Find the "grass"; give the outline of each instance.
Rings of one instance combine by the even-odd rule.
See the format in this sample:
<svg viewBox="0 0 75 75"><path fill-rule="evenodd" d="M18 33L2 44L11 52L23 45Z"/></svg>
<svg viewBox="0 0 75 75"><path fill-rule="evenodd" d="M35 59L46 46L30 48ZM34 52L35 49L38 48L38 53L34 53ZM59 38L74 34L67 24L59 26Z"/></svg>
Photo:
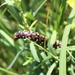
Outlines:
<svg viewBox="0 0 75 75"><path fill-rule="evenodd" d="M10 0L1 0L0 4L0 75L38 75L59 75L75 75L74 68L75 54L75 28L75 19L74 14L75 16L75 10L73 5L71 5L71 3L75 3L73 1L70 3L69 0L68 1L64 0L58 0L58 2L55 0L34 0ZM45 37L44 46L44 47L37 43L32 41L29 39L25 40L21 39L14 41L14 33L20 30L29 30L35 32L37 32ZM58 46L57 49L53 48L53 44L58 40L59 40L61 44L61 47Z"/></svg>

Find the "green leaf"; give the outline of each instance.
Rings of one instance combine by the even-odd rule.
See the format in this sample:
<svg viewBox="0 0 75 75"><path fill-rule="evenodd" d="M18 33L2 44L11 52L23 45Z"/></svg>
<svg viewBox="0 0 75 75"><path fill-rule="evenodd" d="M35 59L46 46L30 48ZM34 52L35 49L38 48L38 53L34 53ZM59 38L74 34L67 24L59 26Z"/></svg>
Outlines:
<svg viewBox="0 0 75 75"><path fill-rule="evenodd" d="M27 12L26 14L25 12L25 17L30 18L28 19L34 20L35 19L31 13L32 12Z"/></svg>
<svg viewBox="0 0 75 75"><path fill-rule="evenodd" d="M68 38L68 37L70 30L70 26L72 25L67 25L64 30L63 36L62 39L62 43L60 56L59 69L59 75L66 75L66 49Z"/></svg>
<svg viewBox="0 0 75 75"><path fill-rule="evenodd" d="M46 75L51 75L52 72L56 66L56 62L54 62L49 68Z"/></svg>
<svg viewBox="0 0 75 75"><path fill-rule="evenodd" d="M55 42L56 40L56 38L57 32L54 30L51 37L50 42L52 46Z"/></svg>
<svg viewBox="0 0 75 75"><path fill-rule="evenodd" d="M30 49L34 58L37 62L40 62L40 60L38 56L35 48L33 43L31 41L30 45Z"/></svg>
<svg viewBox="0 0 75 75"><path fill-rule="evenodd" d="M37 20L36 20L30 25L29 29L30 29L36 24Z"/></svg>
<svg viewBox="0 0 75 75"><path fill-rule="evenodd" d="M0 30L0 32L6 39L12 46L14 46L14 42L13 39L2 30Z"/></svg>
<svg viewBox="0 0 75 75"><path fill-rule="evenodd" d="M72 9L71 14L70 12L69 18L71 18L75 16L75 9Z"/></svg>
<svg viewBox="0 0 75 75"><path fill-rule="evenodd" d="M23 63L23 67L24 66L28 64L32 61L32 58L28 58L30 59L26 61Z"/></svg>
<svg viewBox="0 0 75 75"><path fill-rule="evenodd" d="M69 16L68 23L71 24L75 24L75 9L72 9L72 10Z"/></svg>
<svg viewBox="0 0 75 75"><path fill-rule="evenodd" d="M16 8L12 6L8 6L8 9L10 10L8 10L12 17L18 22L22 25L23 25L22 21L23 21L22 17L20 16L19 12Z"/></svg>
<svg viewBox="0 0 75 75"><path fill-rule="evenodd" d="M75 0L67 0L67 2L74 10L75 8Z"/></svg>
<svg viewBox="0 0 75 75"><path fill-rule="evenodd" d="M36 5L36 9L33 13L33 15L34 17L37 13L47 0L41 0L37 6Z"/></svg>
<svg viewBox="0 0 75 75"><path fill-rule="evenodd" d="M0 67L0 71L2 71L8 74L9 75L19 75L15 73L7 70Z"/></svg>
<svg viewBox="0 0 75 75"><path fill-rule="evenodd" d="M16 2L13 0L5 0L6 4L11 5L12 5Z"/></svg>
<svg viewBox="0 0 75 75"><path fill-rule="evenodd" d="M48 57L46 55L44 52L41 52L41 57L42 55L43 60ZM46 65L50 64L50 61L48 59L45 63Z"/></svg>

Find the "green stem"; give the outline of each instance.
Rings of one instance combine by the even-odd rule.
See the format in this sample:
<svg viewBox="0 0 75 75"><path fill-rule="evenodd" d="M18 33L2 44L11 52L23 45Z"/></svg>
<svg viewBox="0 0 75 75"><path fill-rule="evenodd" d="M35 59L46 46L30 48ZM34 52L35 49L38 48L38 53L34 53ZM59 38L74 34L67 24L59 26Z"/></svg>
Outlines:
<svg viewBox="0 0 75 75"><path fill-rule="evenodd" d="M11 63L10 64L7 68L9 70L13 65L19 56L23 51L28 50L26 49L28 48L24 49L18 52Z"/></svg>
<svg viewBox="0 0 75 75"><path fill-rule="evenodd" d="M10 75L20 75L7 70L0 67L0 70L9 74Z"/></svg>
<svg viewBox="0 0 75 75"><path fill-rule="evenodd" d="M47 53L47 54L52 56L54 58L59 61L58 57L49 52L50 51L46 49L36 43L32 41L27 38L28 41L32 42L37 46Z"/></svg>

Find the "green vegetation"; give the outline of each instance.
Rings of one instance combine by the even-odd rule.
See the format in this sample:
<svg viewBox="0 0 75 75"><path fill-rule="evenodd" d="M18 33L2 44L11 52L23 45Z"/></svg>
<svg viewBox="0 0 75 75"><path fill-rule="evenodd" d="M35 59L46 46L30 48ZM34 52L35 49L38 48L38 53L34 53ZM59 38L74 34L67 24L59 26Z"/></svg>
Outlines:
<svg viewBox="0 0 75 75"><path fill-rule="evenodd" d="M49 0L0 0L0 75L75 75L75 28L74 30L75 26L75 1L73 0L72 1L70 0ZM44 41L44 47L43 47L35 42L34 42L29 39L24 40L22 39L14 40L14 33L20 30L26 30L30 31L37 32L41 35L42 35L46 38ZM57 49L53 48L53 45L57 39L58 40L61 42L61 47L57 47ZM46 42L47 39L47 44Z"/></svg>

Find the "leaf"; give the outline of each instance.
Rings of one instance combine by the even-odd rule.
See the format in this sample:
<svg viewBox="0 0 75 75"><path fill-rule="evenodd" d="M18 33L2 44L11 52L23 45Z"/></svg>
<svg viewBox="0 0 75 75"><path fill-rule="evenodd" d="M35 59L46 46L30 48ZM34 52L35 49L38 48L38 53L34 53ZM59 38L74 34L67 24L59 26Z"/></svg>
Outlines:
<svg viewBox="0 0 75 75"><path fill-rule="evenodd" d="M22 25L24 24L22 22L23 20L18 11L17 9L16 11L16 8L12 6L8 6L8 9L10 10L8 10L12 17L18 22Z"/></svg>
<svg viewBox="0 0 75 75"><path fill-rule="evenodd" d="M33 75L33 70L37 63L36 61L33 61L31 65L30 64L29 75Z"/></svg>
<svg viewBox="0 0 75 75"><path fill-rule="evenodd" d="M26 61L23 63L23 67L24 66L28 64L32 61L32 58L28 58L30 59Z"/></svg>
<svg viewBox="0 0 75 75"><path fill-rule="evenodd" d="M47 58L46 54L43 52L41 52L41 55L44 61L45 58ZM50 64L49 60L48 59L45 63L46 65Z"/></svg>
<svg viewBox="0 0 75 75"><path fill-rule="evenodd" d="M25 29L25 27L23 25L19 24L19 26L21 29Z"/></svg>
<svg viewBox="0 0 75 75"><path fill-rule="evenodd" d="M8 75L19 75L15 73L7 70L3 68L0 67L0 71L6 72L4 74L6 73Z"/></svg>
<svg viewBox="0 0 75 75"><path fill-rule="evenodd" d="M70 30L70 26L72 25L67 25L64 30L62 41L61 52L60 51L60 56L59 69L59 75L66 75L66 49L68 38L68 37Z"/></svg>
<svg viewBox="0 0 75 75"><path fill-rule="evenodd" d="M30 45L30 49L32 54L34 58L37 62L40 62L40 60L36 52L36 50L33 43L31 41Z"/></svg>
<svg viewBox="0 0 75 75"><path fill-rule="evenodd" d="M74 17L75 15L75 10L73 9L72 9L70 14L69 17L70 18Z"/></svg>
<svg viewBox="0 0 75 75"><path fill-rule="evenodd" d="M2 30L0 30L0 32L6 39L12 46L14 46L14 42L13 39Z"/></svg>
<svg viewBox="0 0 75 75"><path fill-rule="evenodd" d="M12 5L16 2L13 0L5 0L6 4L11 5Z"/></svg>
<svg viewBox="0 0 75 75"><path fill-rule="evenodd" d="M52 46L55 42L56 40L56 34L57 34L55 30L54 30L51 37L50 42Z"/></svg>
<svg viewBox="0 0 75 75"><path fill-rule="evenodd" d="M13 65L17 59L23 51L27 50L27 47L26 49L22 49L22 50L18 52L10 64L7 68L9 70Z"/></svg>
<svg viewBox="0 0 75 75"><path fill-rule="evenodd" d="M30 25L29 29L30 29L36 24L37 20L36 20Z"/></svg>
<svg viewBox="0 0 75 75"><path fill-rule="evenodd" d="M47 0L41 0L37 6L36 5L36 9L33 13L33 15L34 17L41 8Z"/></svg>
<svg viewBox="0 0 75 75"><path fill-rule="evenodd" d="M72 24L71 27L73 30L75 28L75 24Z"/></svg>
<svg viewBox="0 0 75 75"><path fill-rule="evenodd" d="M73 8L71 12L72 13L70 13L68 22L71 24L71 28L74 29L75 27L75 16L74 18L75 14L75 10Z"/></svg>
<svg viewBox="0 0 75 75"><path fill-rule="evenodd" d="M34 20L35 19L31 13L32 12L27 12L26 14L25 12L25 17L29 18L30 20Z"/></svg>
<svg viewBox="0 0 75 75"><path fill-rule="evenodd" d="M51 75L52 72L56 66L56 62L54 62L49 68L46 75Z"/></svg>
<svg viewBox="0 0 75 75"><path fill-rule="evenodd" d="M75 0L68 0L67 2L74 10L75 8Z"/></svg>

